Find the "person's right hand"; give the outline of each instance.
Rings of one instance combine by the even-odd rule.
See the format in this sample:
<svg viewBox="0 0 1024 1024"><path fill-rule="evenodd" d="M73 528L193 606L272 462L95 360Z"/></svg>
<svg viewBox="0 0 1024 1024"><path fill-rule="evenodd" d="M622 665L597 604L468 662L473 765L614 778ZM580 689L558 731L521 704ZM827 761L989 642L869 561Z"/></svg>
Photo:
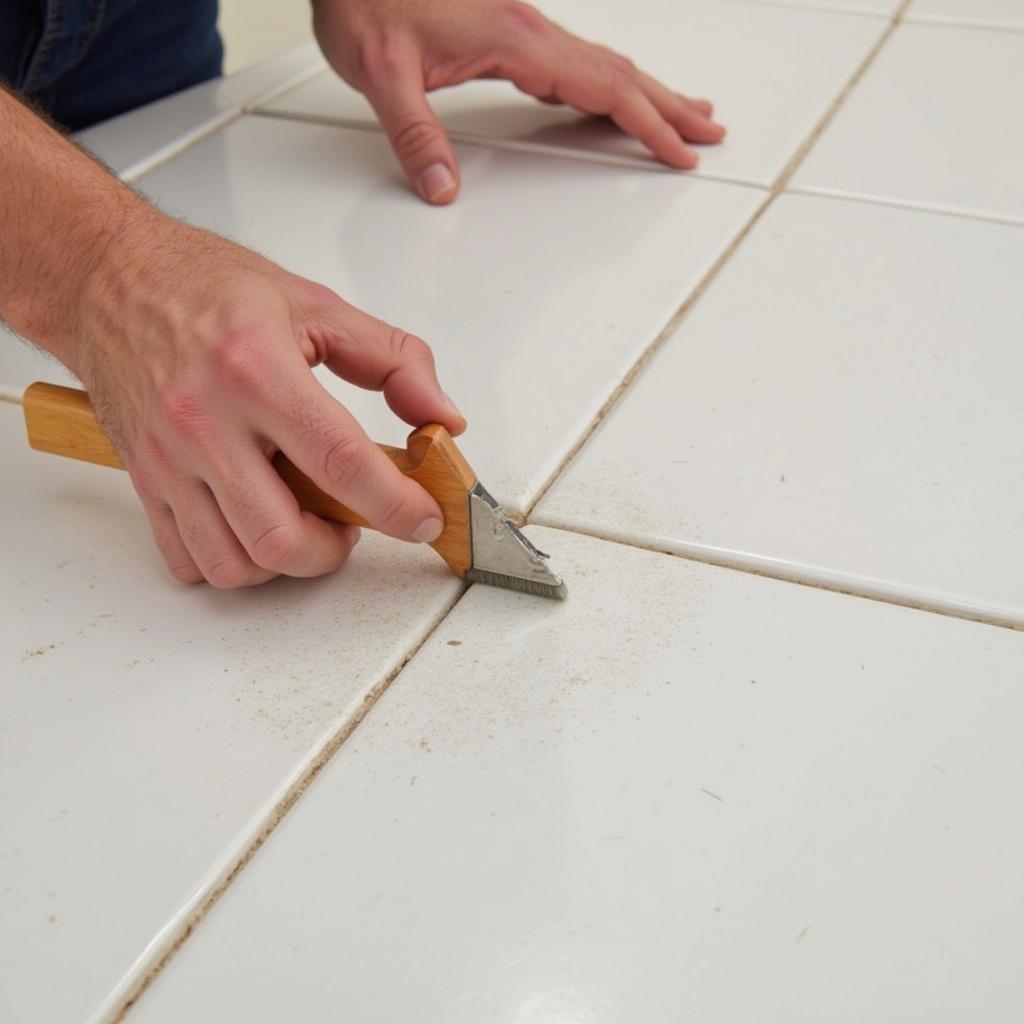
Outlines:
<svg viewBox="0 0 1024 1024"><path fill-rule="evenodd" d="M310 368L321 362L355 386L380 390L394 412L412 426L438 421L457 435L467 424L438 384L431 351L423 341L358 311L327 288L290 273L234 243L167 218L151 209L134 207L132 221L108 247L101 264L91 275L78 304L74 342L60 355L85 384L100 421L128 469L166 563L175 578L229 588L260 583L276 575L312 576L337 570L359 538L358 528L330 523L302 510L270 462L279 450L320 487L384 533L410 542L430 542L443 530L442 509L421 486L402 475L367 436L349 412L318 383Z"/></svg>

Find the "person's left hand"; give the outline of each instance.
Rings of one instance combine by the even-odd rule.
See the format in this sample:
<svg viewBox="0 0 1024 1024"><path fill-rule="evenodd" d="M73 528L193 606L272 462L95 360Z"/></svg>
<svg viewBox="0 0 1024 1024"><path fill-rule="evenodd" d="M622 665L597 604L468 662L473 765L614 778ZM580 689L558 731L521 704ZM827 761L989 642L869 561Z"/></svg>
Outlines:
<svg viewBox="0 0 1024 1024"><path fill-rule="evenodd" d="M695 167L698 156L685 143L717 143L726 130L711 119L712 106L707 100L687 98L674 92L613 51L583 40L560 28L531 6L518 0L314 0L314 27L320 46L335 71L367 97L377 114L412 186L428 202L442 205L453 200L459 188L459 171L453 148L427 100L426 92L478 78L507 78L524 92L546 102L565 103L587 113L609 116L624 131L640 140L664 163L682 170Z"/></svg>

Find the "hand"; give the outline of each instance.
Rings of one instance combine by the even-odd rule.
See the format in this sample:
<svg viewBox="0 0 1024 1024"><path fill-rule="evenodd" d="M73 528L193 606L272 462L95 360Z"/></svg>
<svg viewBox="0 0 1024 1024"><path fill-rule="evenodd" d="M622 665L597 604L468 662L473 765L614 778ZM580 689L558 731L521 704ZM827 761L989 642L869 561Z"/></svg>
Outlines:
<svg viewBox="0 0 1024 1024"><path fill-rule="evenodd" d="M369 439L348 411L319 384L310 368L321 362L354 385L382 391L393 411L413 426L438 421L457 435L466 423L440 389L428 345L351 307L329 289L289 273L252 252L223 239L172 220L144 206L109 247L100 270L92 275L79 305L82 329L62 357L85 383L99 419L125 463L146 510L157 543L173 575L184 582L205 579L220 589L260 583L278 574L312 576L333 571L343 563L360 535L355 527L330 523L302 510L271 464L272 456L280 450L322 489L385 533L409 541L432 541L443 529L442 509L421 486L403 476Z"/></svg>
<svg viewBox="0 0 1024 1024"><path fill-rule="evenodd" d="M438 204L450 203L458 191L459 170L452 146L425 97L427 92L476 78L508 78L522 91L544 101L566 103L588 113L609 116L624 131L642 141L662 162L681 169L694 168L699 158L684 142L719 143L726 130L711 120L712 106L707 100L684 98L633 66L632 62L608 49L587 42L558 27L531 6L518 0L314 0L314 28L321 48L335 71L370 100L411 184L425 200Z"/></svg>

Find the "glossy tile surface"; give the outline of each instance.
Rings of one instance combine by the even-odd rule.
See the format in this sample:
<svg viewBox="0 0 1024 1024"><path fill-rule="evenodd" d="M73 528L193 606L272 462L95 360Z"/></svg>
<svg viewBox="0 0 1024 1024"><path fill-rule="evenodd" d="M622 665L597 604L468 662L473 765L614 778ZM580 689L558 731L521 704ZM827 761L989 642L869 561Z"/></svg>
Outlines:
<svg viewBox="0 0 1024 1024"><path fill-rule="evenodd" d="M764 198L756 189L473 147L461 150L465 188L457 204L432 209L411 194L394 171L384 135L253 116L230 126L142 180L141 185L163 208L253 246L289 269L328 285L358 307L422 336L435 350L442 383L472 423L462 447L487 487L513 510L524 509L564 458L613 389ZM398 444L409 430L387 410L379 395L359 391L322 371L321 380L351 408L375 440Z"/></svg>
<svg viewBox="0 0 1024 1024"><path fill-rule="evenodd" d="M137 1007L138 1021L335 1020L469 1024L504 1022L955 1021L1011 1018L1018 1007L1024 882L1020 869L1024 759L1018 724L1024 709L1024 634L782 583L554 531L530 530L534 540L556 553L572 588L561 607L473 588L422 649Z"/></svg>
<svg viewBox="0 0 1024 1024"><path fill-rule="evenodd" d="M0 590L0 1019L6 1021L84 1021L110 997L127 971L237 861L286 789L338 728L359 709L364 695L398 665L458 593L459 584L430 552L366 536L347 568L330 580L280 582L255 591L228 593L176 585L164 573L126 475L28 451L19 408L0 402L0 458L6 476L0 508L4 585Z"/></svg>
<svg viewBox="0 0 1024 1024"><path fill-rule="evenodd" d="M195 139L238 116L246 106L267 98L303 79L324 63L315 44L309 43L278 55L228 77L207 82L102 123L77 134L73 137L122 177L132 179L156 161L165 158Z"/></svg>
<svg viewBox="0 0 1024 1024"><path fill-rule="evenodd" d="M793 187L1024 223L1024 131L1020 131L1021 99L1024 95L1024 33L907 23L897 29L794 176Z"/></svg>
<svg viewBox="0 0 1024 1024"><path fill-rule="evenodd" d="M701 149L701 174L768 185L780 174L887 25L885 19L774 5L725 2L721 0L640 0L627 11L615 0L559 0L543 5L549 15L582 36L612 44L676 90L713 99L718 118L729 127L729 138L723 145ZM518 147L661 168L640 144L622 135L609 123L583 118L572 110L540 104L503 82L475 82L432 94L431 100L449 131L460 136ZM366 101L327 71L259 109L344 123L377 124Z"/></svg>
<svg viewBox="0 0 1024 1024"><path fill-rule="evenodd" d="M969 25L981 25L999 28L1024 28L1024 4L1019 0L913 0L906 13L907 19L932 21L942 23Z"/></svg>
<svg viewBox="0 0 1024 1024"><path fill-rule="evenodd" d="M1024 264L1024 233L1015 227L842 200L789 196L774 203L680 326L538 508L534 518L767 571L1023 623L1024 505L1024 427L1021 268Z"/></svg>

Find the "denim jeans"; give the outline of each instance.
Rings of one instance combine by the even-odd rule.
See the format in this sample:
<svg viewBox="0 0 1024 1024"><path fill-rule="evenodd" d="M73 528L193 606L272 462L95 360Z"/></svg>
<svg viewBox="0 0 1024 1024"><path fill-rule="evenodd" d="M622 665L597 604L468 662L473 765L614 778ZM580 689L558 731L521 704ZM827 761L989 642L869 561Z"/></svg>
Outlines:
<svg viewBox="0 0 1024 1024"><path fill-rule="evenodd" d="M218 0L0 0L0 74L13 89L27 96L65 128L77 130L221 74L223 48L217 29Z"/></svg>

